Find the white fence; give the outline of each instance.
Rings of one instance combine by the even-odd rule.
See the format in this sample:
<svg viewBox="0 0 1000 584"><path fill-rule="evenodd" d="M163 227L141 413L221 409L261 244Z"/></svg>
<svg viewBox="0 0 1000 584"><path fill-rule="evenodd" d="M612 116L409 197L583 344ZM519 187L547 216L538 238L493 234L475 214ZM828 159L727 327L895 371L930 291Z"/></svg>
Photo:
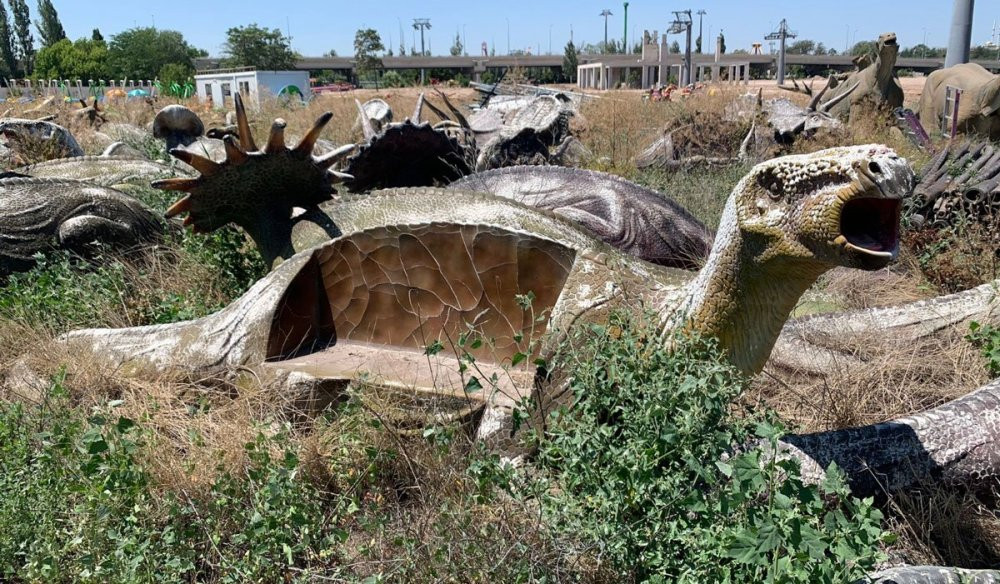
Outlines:
<svg viewBox="0 0 1000 584"><path fill-rule="evenodd" d="M24 97L41 98L57 95L67 96L73 99L81 99L93 97L104 97L109 90L118 89L128 92L139 88L153 96L158 93L157 80L85 80L58 80L4 79L3 84L0 88L0 95L1 99Z"/></svg>

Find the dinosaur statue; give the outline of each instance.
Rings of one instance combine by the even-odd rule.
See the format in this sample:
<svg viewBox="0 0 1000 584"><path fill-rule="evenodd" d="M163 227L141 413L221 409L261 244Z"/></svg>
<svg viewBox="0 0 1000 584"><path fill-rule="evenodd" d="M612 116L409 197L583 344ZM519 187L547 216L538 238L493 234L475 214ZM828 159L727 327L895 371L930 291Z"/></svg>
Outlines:
<svg viewBox="0 0 1000 584"><path fill-rule="evenodd" d="M225 310L197 321L129 329L76 331L65 338L78 349L137 371L172 368L198 372L235 365L259 366L284 379L321 386L347 382L364 369L385 384L467 399L465 380L458 378L458 356L443 350L429 361L421 350L436 341L446 344L473 325L494 342L477 350L477 369L486 381L496 375L499 390L473 399L479 412L489 403L488 428L534 389L535 369L505 373L502 368L519 354L549 354L574 323L598 320L613 306L637 301L658 309L665 331L682 327L716 337L735 365L750 374L761 368L798 297L827 269L839 265L871 270L886 266L897 253L900 200L911 186L912 173L905 161L883 145L842 148L772 160L757 166L733 189L709 261L699 274L652 266L615 250L561 218L499 197L430 188L392 190L322 202L338 177L325 172L331 162L312 158L306 145L288 151L276 124L265 151L257 152L227 136L228 161L220 164L175 149L174 154L202 171L200 178L159 180L154 186L186 193L167 214L189 213L185 222L202 232L233 222L246 228L267 259L286 260ZM536 403L550 406L560 393L543 385ZM329 116L323 116L310 136L317 134ZM532 298L529 312L517 299Z"/></svg>
<svg viewBox="0 0 1000 584"><path fill-rule="evenodd" d="M28 161L36 161L39 156L45 159L79 156L84 156L84 152L70 131L63 127L48 121L30 120L11 118L0 118L0 134L4 142L0 147L0 158L14 161L15 165L22 164Z"/></svg>
<svg viewBox="0 0 1000 584"><path fill-rule="evenodd" d="M57 159L17 168L13 172L17 174L39 178L80 180L94 185L112 187L126 183L155 180L185 174L163 164L129 156L85 156Z"/></svg>
<svg viewBox="0 0 1000 584"><path fill-rule="evenodd" d="M412 116L402 122L385 124L380 131L375 128L364 106L356 101L365 142L347 160L344 172L351 176L345 180L345 186L353 192L363 192L379 188L443 185L470 173L474 165L476 149L475 139L464 116L455 108L444 94L438 93L455 118L455 122L421 93ZM432 126L422 119L424 105L430 109L443 120Z"/></svg>
<svg viewBox="0 0 1000 584"><path fill-rule="evenodd" d="M965 63L932 72L927 78L918 108L918 112L921 124L928 130L941 128L947 86L953 86L962 90L957 115L957 132L973 133L992 140L1000 139L1000 75L994 75L980 65L973 63Z"/></svg>
<svg viewBox="0 0 1000 584"><path fill-rule="evenodd" d="M529 164L549 164L551 155L550 148L560 146L569 136L569 120L574 114L569 101L563 96L543 95L532 98L527 104L508 115L503 124L483 145L478 154L476 162L476 170L481 170Z"/></svg>
<svg viewBox="0 0 1000 584"><path fill-rule="evenodd" d="M885 570L872 575L864 581L856 584L1000 584L1000 571L985 569L965 569L936 566L903 566Z"/></svg>
<svg viewBox="0 0 1000 584"><path fill-rule="evenodd" d="M615 248L634 256L656 264L686 269L696 269L703 264L711 248L713 233L681 206L663 195L614 175L600 172L551 166L521 166L491 170L470 175L449 185L448 189L486 193L505 198L567 218Z"/></svg>
<svg viewBox="0 0 1000 584"><path fill-rule="evenodd" d="M130 247L140 243L155 241L163 234L163 223L154 212L132 198L116 190L73 180L13 177L0 179L0 277L30 268L35 262L34 256L55 246L83 253L93 241L120 247Z"/></svg>
<svg viewBox="0 0 1000 584"><path fill-rule="evenodd" d="M878 104L883 104L892 109L902 106L904 97L902 89L894 73L894 69L899 49L895 33L885 33L880 36L877 42L874 60L864 68L860 68L864 63L859 61L859 70L850 73L836 85L829 84L826 99L821 104L833 101L845 93L853 92L849 100L841 100L826 109L829 114L842 119L850 118L852 122L855 115L855 107L869 99Z"/></svg>
<svg viewBox="0 0 1000 584"><path fill-rule="evenodd" d="M165 140L168 150L184 146L189 146L205 133L204 124L198 115L188 108L180 105L173 104L165 107L158 112L153 120L152 131L154 137Z"/></svg>
<svg viewBox="0 0 1000 584"><path fill-rule="evenodd" d="M833 86L832 76L821 91L812 96L808 105L803 108L784 98L770 100L761 107L766 113L768 125L774 130L774 141L779 144L790 144L801 135L809 135L821 128L840 128L842 123L830 112L853 94L859 85L858 80L834 97L822 102L825 95Z"/></svg>

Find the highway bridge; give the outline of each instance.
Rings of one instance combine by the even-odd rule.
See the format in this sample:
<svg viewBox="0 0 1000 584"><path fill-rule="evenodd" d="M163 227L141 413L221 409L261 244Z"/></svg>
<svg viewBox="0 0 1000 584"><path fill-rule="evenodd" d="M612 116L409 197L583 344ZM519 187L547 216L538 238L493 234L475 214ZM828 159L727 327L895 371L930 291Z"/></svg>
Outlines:
<svg viewBox="0 0 1000 584"><path fill-rule="evenodd" d="M490 69L504 69L513 67L532 68L561 68L563 55L520 55L516 56L405 56L382 57L385 70L416 70L449 69L472 76ZM786 55L787 66L800 66L817 70L847 70L853 68L852 55ZM354 57L303 57L296 64L295 69L312 71L331 70L349 74L353 77L355 62ZM775 66L777 55L726 54L721 58L720 64L750 62L751 68L762 74ZM602 62L613 67L627 67L634 63L638 67L639 55L635 54L581 54L578 58L579 64ZM927 73L944 66L944 58L898 58L895 68ZM195 60L198 70L213 69L221 66L221 58L203 58ZM693 54L692 59L694 67L716 63L713 54ZM684 54L672 54L667 57L666 64L675 65L683 62ZM1000 61L975 61L993 71L1000 71Z"/></svg>

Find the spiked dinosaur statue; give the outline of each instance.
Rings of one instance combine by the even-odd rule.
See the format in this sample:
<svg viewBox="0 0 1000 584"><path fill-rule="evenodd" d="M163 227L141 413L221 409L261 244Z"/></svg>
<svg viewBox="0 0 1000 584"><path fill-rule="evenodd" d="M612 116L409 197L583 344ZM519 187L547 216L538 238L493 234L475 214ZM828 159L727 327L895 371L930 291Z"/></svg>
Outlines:
<svg viewBox="0 0 1000 584"><path fill-rule="evenodd" d="M408 186L430 186L446 184L470 173L475 165L476 140L465 118L443 93L437 92L455 118L455 121L421 94L411 117L399 123L391 123L391 115L386 115L374 121L366 107L356 100L364 141L347 160L345 186L356 193L374 189ZM422 120L425 105L443 120L433 125Z"/></svg>

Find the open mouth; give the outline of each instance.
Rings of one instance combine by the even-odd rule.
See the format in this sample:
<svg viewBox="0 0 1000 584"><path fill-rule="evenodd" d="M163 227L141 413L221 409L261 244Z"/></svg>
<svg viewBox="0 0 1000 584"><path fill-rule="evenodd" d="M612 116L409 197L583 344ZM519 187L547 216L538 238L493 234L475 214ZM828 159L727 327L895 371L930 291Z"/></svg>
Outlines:
<svg viewBox="0 0 1000 584"><path fill-rule="evenodd" d="M882 259L887 263L897 256L899 245L899 225L902 203L901 199L875 198L859 198L848 201L841 212L840 228L845 248L872 258Z"/></svg>

